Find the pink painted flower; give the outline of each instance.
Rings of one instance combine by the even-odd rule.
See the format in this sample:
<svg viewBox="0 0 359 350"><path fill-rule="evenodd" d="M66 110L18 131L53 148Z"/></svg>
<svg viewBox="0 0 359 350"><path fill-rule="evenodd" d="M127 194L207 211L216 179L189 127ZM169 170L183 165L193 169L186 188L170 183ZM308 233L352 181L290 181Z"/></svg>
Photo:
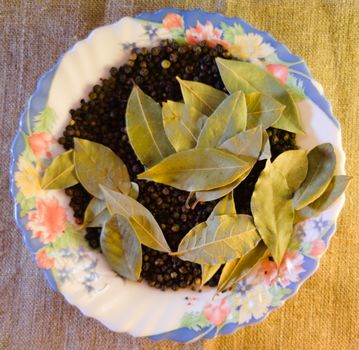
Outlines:
<svg viewBox="0 0 359 350"><path fill-rule="evenodd" d="M27 228L33 232L32 236L38 238L42 243L46 244L54 241L64 230L66 226L66 213L65 208L61 207L57 199L38 199L36 205L36 210L30 211L28 215L29 222L28 220Z"/></svg>
<svg viewBox="0 0 359 350"><path fill-rule="evenodd" d="M55 260L54 258L50 258L47 253L45 249L40 249L40 250L36 252L36 259L37 265L41 268L46 269L50 269L54 266Z"/></svg>
<svg viewBox="0 0 359 350"><path fill-rule="evenodd" d="M267 71L269 72L282 83L284 84L287 82L288 76L288 68L286 65L280 64L268 64L266 67Z"/></svg>
<svg viewBox="0 0 359 350"><path fill-rule="evenodd" d="M209 303L205 306L204 310L204 314L207 320L208 319L213 325L218 326L224 323L230 313L230 309L226 303L226 298L223 298L220 302L219 304L213 304Z"/></svg>
<svg viewBox="0 0 359 350"><path fill-rule="evenodd" d="M183 20L182 16L179 15L175 13L168 13L163 19L163 25L167 30L171 31L178 28L180 29L183 28L184 23Z"/></svg>
<svg viewBox="0 0 359 350"><path fill-rule="evenodd" d="M218 44L224 46L226 46L225 42L221 40L222 31L218 28L213 27L213 25L210 21L206 21L205 25L202 25L199 21L194 28L190 27L186 32L186 39L189 44L196 45L204 41L208 42L208 46L213 47Z"/></svg>
<svg viewBox="0 0 359 350"><path fill-rule="evenodd" d="M325 251L326 247L325 243L323 240L319 239L311 242L312 246L312 247L309 254L312 256L317 257L319 256Z"/></svg>
<svg viewBox="0 0 359 350"><path fill-rule="evenodd" d="M47 157L47 158L51 158L50 148L55 142L53 136L46 132L39 132L31 135L28 139L30 147L32 151L36 158Z"/></svg>

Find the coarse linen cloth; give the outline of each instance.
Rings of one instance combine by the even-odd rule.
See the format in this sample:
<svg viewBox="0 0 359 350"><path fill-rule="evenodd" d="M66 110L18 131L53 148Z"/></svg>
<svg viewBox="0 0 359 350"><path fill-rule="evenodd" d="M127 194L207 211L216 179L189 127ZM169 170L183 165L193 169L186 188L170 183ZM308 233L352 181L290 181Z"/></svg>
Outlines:
<svg viewBox="0 0 359 350"><path fill-rule="evenodd" d="M359 194L359 114L359 0L232 0L172 1L158 0L57 1L47 0L0 0L0 188L1 192L0 207L0 349L30 350L61 349L179 349L190 350L237 349L276 350L319 349L352 350L359 349L359 238L359 210L357 198ZM53 65L59 56L96 27L113 22L124 16L130 16L145 11L154 11L164 7L175 7L185 9L199 8L245 19L257 28L269 32L307 62L313 75L324 87L326 95L332 104L334 113L341 123L344 147L347 157L347 173L354 177L347 194L346 204L338 223L338 229L330 244L329 250L323 257L318 271L285 306L274 312L261 324L243 329L232 335L186 345L133 338L129 335L112 333L95 320L84 317L76 308L69 305L61 295L50 290L42 274L32 261L13 220L12 203L9 192L9 153L10 143L18 126L18 117L41 75Z"/></svg>

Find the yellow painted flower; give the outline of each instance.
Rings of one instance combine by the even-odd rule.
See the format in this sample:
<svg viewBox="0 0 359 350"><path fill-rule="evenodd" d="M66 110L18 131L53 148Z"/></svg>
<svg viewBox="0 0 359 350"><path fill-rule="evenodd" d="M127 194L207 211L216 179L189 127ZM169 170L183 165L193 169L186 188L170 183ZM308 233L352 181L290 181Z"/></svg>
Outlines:
<svg viewBox="0 0 359 350"><path fill-rule="evenodd" d="M41 192L40 181L39 173L38 172L30 161L25 158L26 157L21 156L18 161L18 170L15 174L15 180L17 186L26 198L30 198L36 196Z"/></svg>

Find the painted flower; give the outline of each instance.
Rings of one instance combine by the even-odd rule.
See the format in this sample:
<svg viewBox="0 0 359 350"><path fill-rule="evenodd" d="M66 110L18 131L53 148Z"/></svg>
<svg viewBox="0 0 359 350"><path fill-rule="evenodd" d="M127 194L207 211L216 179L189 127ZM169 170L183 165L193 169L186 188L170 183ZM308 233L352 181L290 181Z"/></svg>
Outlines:
<svg viewBox="0 0 359 350"><path fill-rule="evenodd" d="M284 84L287 82L288 78L289 71L287 66L282 64L269 64L266 66L266 70L269 72L282 83Z"/></svg>
<svg viewBox="0 0 359 350"><path fill-rule="evenodd" d="M189 44L195 45L205 41L208 43L208 46L213 47L219 44L225 46L225 42L221 40L222 31L218 28L213 27L213 25L210 21L206 21L205 25L203 25L198 21L195 27L190 27L186 32L186 39Z"/></svg>
<svg viewBox="0 0 359 350"><path fill-rule="evenodd" d="M36 252L36 259L37 265L41 268L46 269L50 269L54 266L55 260L54 258L50 258L48 255L47 251L45 249L41 249Z"/></svg>
<svg viewBox="0 0 359 350"><path fill-rule="evenodd" d="M268 311L269 305L270 307L271 297L267 289L264 285L260 284L253 288L248 291L244 296L239 296L239 304L238 323L244 323L250 321L252 317L258 319L264 316Z"/></svg>
<svg viewBox="0 0 359 350"><path fill-rule="evenodd" d="M53 241L65 230L67 217L66 215L66 211L59 203L57 199L43 199L39 198L36 203L36 209L28 213L28 220L27 229L32 230L33 234L32 236L38 238L42 243L46 244Z"/></svg>
<svg viewBox="0 0 359 350"><path fill-rule="evenodd" d="M168 13L163 19L163 25L167 30L171 31L175 29L179 29L183 28L184 24L182 16L179 15L175 13Z"/></svg>
<svg viewBox="0 0 359 350"><path fill-rule="evenodd" d="M15 179L16 185L26 198L30 198L38 195L41 191L39 174L31 162L25 158L26 157L21 156L18 161L17 165L19 170L15 174Z"/></svg>
<svg viewBox="0 0 359 350"><path fill-rule="evenodd" d="M210 321L213 325L218 326L224 323L231 311L228 305L227 306L226 298L223 298L220 302L219 304L213 304L209 303L205 306L204 311L204 315L206 319Z"/></svg>
<svg viewBox="0 0 359 350"><path fill-rule="evenodd" d="M309 255L312 256L317 257L319 256L325 251L326 247L325 243L323 240L319 239L311 242L312 246Z"/></svg>
<svg viewBox="0 0 359 350"><path fill-rule="evenodd" d="M32 151L36 158L40 158L44 157L51 158L52 156L50 152L51 145L52 146L55 142L53 136L46 132L39 132L31 135L28 139L30 147Z"/></svg>
<svg viewBox="0 0 359 350"><path fill-rule="evenodd" d="M232 54L234 56L243 60L255 61L261 58L264 58L270 55L275 51L273 47L269 44L263 42L263 39L259 34L250 33L246 35L237 35L234 40L234 45L228 49Z"/></svg>

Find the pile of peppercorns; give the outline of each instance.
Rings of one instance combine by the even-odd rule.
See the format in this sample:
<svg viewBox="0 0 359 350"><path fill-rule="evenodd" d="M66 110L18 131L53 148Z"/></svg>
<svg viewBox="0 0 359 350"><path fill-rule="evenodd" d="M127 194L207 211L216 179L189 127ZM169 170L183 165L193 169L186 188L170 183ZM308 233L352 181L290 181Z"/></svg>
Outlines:
<svg viewBox="0 0 359 350"><path fill-rule="evenodd" d="M213 48L207 47L205 42L197 46L181 45L173 41L164 41L152 49L140 48L132 50L129 60L126 64L118 68L110 68L110 78L101 79L101 83L94 86L87 101L83 99L79 108L70 110L71 119L58 142L67 150L73 148L73 137L79 137L100 143L112 149L126 164L132 181L138 182L140 196L136 199L151 212L160 226L171 249L176 250L180 241L190 229L199 223L205 221L217 202L200 203L192 210L185 204L189 193L166 185L136 179L136 175L142 172L144 168L137 158L129 142L125 127L125 114L127 102L134 82L147 94L159 102L170 100L179 101L182 97L176 76L186 80L199 81L225 91L215 60L216 57L231 58L231 56L223 47L218 45ZM169 288L176 289L190 286L194 287L200 283L201 269L198 264L183 261L178 258L143 246L143 261L141 277L154 287L164 289ZM234 191L237 213L250 213L250 199L257 179L266 162L257 162L249 175ZM82 222L85 209L91 197L79 183L65 191L71 198L70 205L74 211L74 215L78 223ZM268 129L272 153L274 157L286 150L295 148L295 135L278 129ZM92 248L99 248L100 228L87 228L86 238ZM220 270L207 284L214 286L219 282Z"/></svg>

